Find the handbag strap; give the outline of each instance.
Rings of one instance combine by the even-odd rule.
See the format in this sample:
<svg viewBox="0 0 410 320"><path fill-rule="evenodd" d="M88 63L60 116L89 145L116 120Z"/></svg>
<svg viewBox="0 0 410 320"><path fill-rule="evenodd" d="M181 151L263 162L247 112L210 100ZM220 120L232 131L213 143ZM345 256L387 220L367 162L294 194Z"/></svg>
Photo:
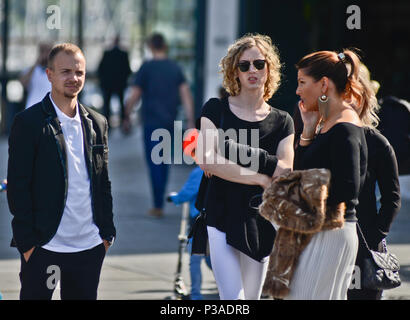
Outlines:
<svg viewBox="0 0 410 320"><path fill-rule="evenodd" d="M258 210L259 210L259 206L262 202L262 198L263 194L257 194L253 196L252 196L250 200L249 201L248 205L251 209ZM254 205L255 201L256 202L260 203L258 205Z"/></svg>
<svg viewBox="0 0 410 320"><path fill-rule="evenodd" d="M363 240L366 247L369 251L372 251L369 246L365 238L361 228L359 222L357 222L357 226L360 234Z"/></svg>
<svg viewBox="0 0 410 320"><path fill-rule="evenodd" d="M206 206L208 199L210 191L210 187L212 179L212 177L210 177L208 182L204 197L203 205L202 206L202 210L200 212L200 216L204 217L205 219L206 215Z"/></svg>
<svg viewBox="0 0 410 320"><path fill-rule="evenodd" d="M369 251L375 251L371 249L368 244L364 236L360 226L358 222L357 221L357 226L359 230L359 234L360 233L366 247ZM386 240L384 239L382 240L383 252L388 252L387 247Z"/></svg>

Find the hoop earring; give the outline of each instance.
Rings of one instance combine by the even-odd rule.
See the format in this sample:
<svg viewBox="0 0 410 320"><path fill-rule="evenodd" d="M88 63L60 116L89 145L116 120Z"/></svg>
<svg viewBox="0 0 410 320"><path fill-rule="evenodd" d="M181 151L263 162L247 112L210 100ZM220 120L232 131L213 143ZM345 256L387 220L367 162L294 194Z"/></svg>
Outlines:
<svg viewBox="0 0 410 320"><path fill-rule="evenodd" d="M329 109L328 107L329 103L329 97L324 94L318 97L318 106L319 112L322 116L323 119L326 119L328 115Z"/></svg>

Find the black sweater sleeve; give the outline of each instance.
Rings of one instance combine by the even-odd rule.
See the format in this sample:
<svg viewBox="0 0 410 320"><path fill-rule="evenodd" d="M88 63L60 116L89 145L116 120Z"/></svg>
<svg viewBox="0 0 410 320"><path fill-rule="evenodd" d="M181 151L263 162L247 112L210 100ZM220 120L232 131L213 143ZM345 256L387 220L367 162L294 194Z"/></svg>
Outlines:
<svg viewBox="0 0 410 320"><path fill-rule="evenodd" d="M308 148L310 146L302 146L298 144L296 147L295 152L294 163L293 168L294 166L294 170L301 170L305 169L304 165L303 164L303 160L305 152Z"/></svg>
<svg viewBox="0 0 410 320"><path fill-rule="evenodd" d="M241 166L246 167L258 173L264 174L269 176L273 176L278 162L277 156L269 153L267 150L238 143L231 139L226 139L224 144L221 147L224 157L234 162ZM294 134L294 127L292 119L288 113L281 113L278 123L280 122L281 128L278 132L278 140L280 141L292 134ZM242 153L242 158L251 159L250 164L258 163L257 169L250 165L245 165L236 160L241 158Z"/></svg>
<svg viewBox="0 0 410 320"><path fill-rule="evenodd" d="M275 155L271 155L265 150L261 148L256 148L246 145L238 143L231 139L226 139L224 145L223 144L224 150L223 150L225 158L226 158L244 167L247 167L252 170L252 166L242 164L240 161L233 161L241 158L241 154L246 156L247 159L252 159L249 163L256 163L252 160L255 159L258 164L258 168L256 172L270 176L272 176L276 168L278 160Z"/></svg>
<svg viewBox="0 0 410 320"><path fill-rule="evenodd" d="M381 195L380 201L381 205L378 216L378 225L379 231L383 233L386 237L389 231L391 224L401 207L400 190L398 178L398 167L394 151L391 145L384 138L385 142L384 148L378 153L377 158L376 177L379 187Z"/></svg>
<svg viewBox="0 0 410 320"><path fill-rule="evenodd" d="M9 154L7 178L8 182L7 198L11 214L13 215L12 224L13 238L18 249L23 254L29 250L37 244L37 239L35 231L33 210L32 203L32 196L31 187L36 148L35 135L32 123L20 114L15 117L9 137Z"/></svg>
<svg viewBox="0 0 410 320"><path fill-rule="evenodd" d="M330 159L331 182L328 200L328 204L332 205L336 205L342 202L346 204L345 218L354 217L356 212L355 207L357 206L361 183L361 163L360 159L361 155L360 144L357 128L354 128L343 125L339 125L338 128L334 127L332 139L330 146Z"/></svg>

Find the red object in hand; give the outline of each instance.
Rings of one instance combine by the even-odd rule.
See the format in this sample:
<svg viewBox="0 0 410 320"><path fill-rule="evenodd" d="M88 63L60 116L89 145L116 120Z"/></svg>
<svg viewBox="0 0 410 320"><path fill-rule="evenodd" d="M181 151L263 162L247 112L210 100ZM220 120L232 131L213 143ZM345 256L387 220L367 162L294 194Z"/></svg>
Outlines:
<svg viewBox="0 0 410 320"><path fill-rule="evenodd" d="M198 130L196 129L190 129L190 130L186 135L186 136L183 141L183 146L182 144L184 154L185 154L191 157L195 158L195 150L197 146L197 142L199 134Z"/></svg>

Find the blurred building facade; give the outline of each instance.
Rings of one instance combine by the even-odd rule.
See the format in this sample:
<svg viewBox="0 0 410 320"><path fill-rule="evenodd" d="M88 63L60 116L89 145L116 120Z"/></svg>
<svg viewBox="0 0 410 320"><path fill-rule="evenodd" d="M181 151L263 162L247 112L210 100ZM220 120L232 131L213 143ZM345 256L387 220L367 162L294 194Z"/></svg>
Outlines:
<svg viewBox="0 0 410 320"><path fill-rule="evenodd" d="M347 47L359 47L363 52L363 60L372 73L372 77L382 85L378 96L395 95L410 101L410 66L407 62L410 55L408 40L410 36L410 2L406 0L358 0L354 3L359 9L360 29L349 29L347 21L354 13L347 11L352 1L300 0L114 0L0 0L1 46L0 54L1 102L1 128L4 132L15 110L10 111L10 105L18 106L24 95L16 82L17 74L34 63L37 44L44 40L55 42L69 41L78 44L84 51L87 58L88 81L82 99L98 108L103 106L94 74L104 50L112 41L117 33L121 33L121 45L129 51L132 71L136 71L147 55L143 39L153 31L163 32L170 45L169 55L181 64L194 93L197 116L203 104L209 97L217 95L221 80L218 65L228 46L238 37L249 32L257 32L269 35L278 47L284 64L282 85L271 101L274 106L292 112L296 100L296 72L294 65L305 54L318 50L340 50ZM57 19L56 11L60 10L60 20Z"/></svg>
<svg viewBox="0 0 410 320"><path fill-rule="evenodd" d="M0 22L1 26L0 41L1 48L0 52L1 104L1 117L0 121L2 132L7 131L11 118L23 104L24 96L23 90L16 79L22 71L29 68L35 63L38 43L44 41L53 43L66 42L71 42L80 46L84 52L87 60L87 81L81 97L84 103L92 105L98 109L102 108L102 99L96 77L96 71L105 49L111 44L118 33L121 38L121 46L129 52L131 68L136 72L148 53L144 41L149 34L154 31L162 32L168 40L170 57L177 60L181 65L190 83L193 83L195 43L195 19L196 1L190 0L80 0L0 0Z"/></svg>
<svg viewBox="0 0 410 320"><path fill-rule="evenodd" d="M277 1L261 0L257 1L245 0L242 3L241 19L243 23L239 33L252 32L261 32L270 35L278 47L285 65L284 70L284 81L278 93L273 100L286 109L295 101L296 77L295 63L304 55L310 52L320 50L340 50L344 48L356 47L362 50L363 62L368 66L373 78L379 82L381 86L378 96L394 95L410 101L410 66L407 62L410 57L410 47L407 40L410 36L410 1L404 0L389 1L385 0L359 0L355 1L341 0L334 1L318 0L303 0ZM349 24L349 17L354 26Z"/></svg>

